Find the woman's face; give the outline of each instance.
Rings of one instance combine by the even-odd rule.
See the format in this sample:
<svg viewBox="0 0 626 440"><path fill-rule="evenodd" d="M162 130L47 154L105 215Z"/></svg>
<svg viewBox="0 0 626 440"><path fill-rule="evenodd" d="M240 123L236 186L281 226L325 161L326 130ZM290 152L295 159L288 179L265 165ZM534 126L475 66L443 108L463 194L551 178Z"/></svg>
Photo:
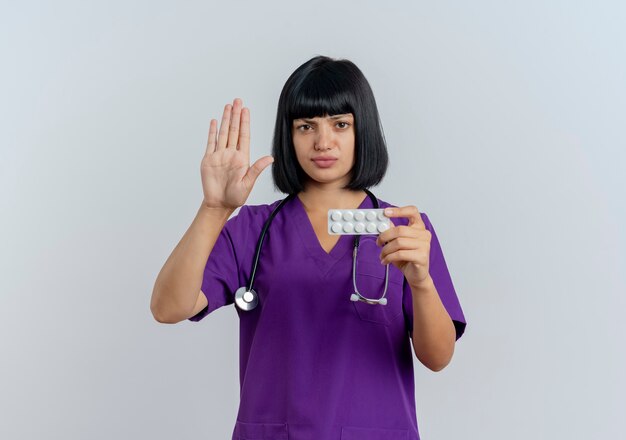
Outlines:
<svg viewBox="0 0 626 440"><path fill-rule="evenodd" d="M336 183L338 187L342 187L350 181L350 173L354 164L355 137L354 124L354 117L352 113L320 117L295 119L292 124L292 137L296 155L300 165L309 177L310 183ZM331 158L325 162L323 158Z"/></svg>

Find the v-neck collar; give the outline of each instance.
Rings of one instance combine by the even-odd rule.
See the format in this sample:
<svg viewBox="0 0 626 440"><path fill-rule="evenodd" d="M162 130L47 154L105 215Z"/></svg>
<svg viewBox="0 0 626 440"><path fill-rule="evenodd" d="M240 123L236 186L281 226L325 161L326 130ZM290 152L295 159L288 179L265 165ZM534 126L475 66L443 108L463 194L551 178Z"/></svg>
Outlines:
<svg viewBox="0 0 626 440"><path fill-rule="evenodd" d="M303 245L310 257L314 259L324 275L349 251L353 248L355 236L351 235L341 235L329 253L324 250L318 239L312 224L308 216L305 207L297 194L291 202L295 204L293 214L295 223L294 227L301 238ZM370 198L366 193L366 196L356 209L364 209L374 207Z"/></svg>

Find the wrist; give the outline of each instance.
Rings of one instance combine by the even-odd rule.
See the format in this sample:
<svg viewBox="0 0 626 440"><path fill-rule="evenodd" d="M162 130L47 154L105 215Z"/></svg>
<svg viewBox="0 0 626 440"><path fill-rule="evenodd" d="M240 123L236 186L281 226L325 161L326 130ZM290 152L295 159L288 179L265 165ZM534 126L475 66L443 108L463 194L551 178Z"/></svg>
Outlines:
<svg viewBox="0 0 626 440"><path fill-rule="evenodd" d="M413 284L409 284L413 293L421 294L428 293L436 289L432 278L429 274L425 279L417 283Z"/></svg>
<svg viewBox="0 0 626 440"><path fill-rule="evenodd" d="M209 207L203 202L200 207L198 213L203 216L209 217L213 219L223 220L225 222L231 216L235 209L224 207Z"/></svg>

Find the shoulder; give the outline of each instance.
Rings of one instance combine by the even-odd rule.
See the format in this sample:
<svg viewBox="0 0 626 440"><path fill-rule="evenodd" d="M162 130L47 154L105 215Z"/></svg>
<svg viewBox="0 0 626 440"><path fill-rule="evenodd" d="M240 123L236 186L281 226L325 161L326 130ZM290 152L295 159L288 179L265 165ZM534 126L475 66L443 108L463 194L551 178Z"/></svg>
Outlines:
<svg viewBox="0 0 626 440"><path fill-rule="evenodd" d="M274 202L266 204L245 204L239 207L230 217L223 228L222 233L229 237L233 243L248 243L247 237L257 234L262 230L263 226L273 210L280 202L280 199Z"/></svg>
<svg viewBox="0 0 626 440"><path fill-rule="evenodd" d="M280 202L282 198L273 202L265 204L246 204L241 206L236 214L231 219L237 218L239 222L244 222L249 224L264 223L272 212Z"/></svg>
<svg viewBox="0 0 626 440"><path fill-rule="evenodd" d="M431 230L431 224L429 219L426 213L419 207L414 204L412 205L416 206L425 225L426 229ZM378 199L380 208L383 209L389 207L397 209L398 205L393 204L379 198ZM393 223L397 225L408 225L408 218L404 217L393 218Z"/></svg>

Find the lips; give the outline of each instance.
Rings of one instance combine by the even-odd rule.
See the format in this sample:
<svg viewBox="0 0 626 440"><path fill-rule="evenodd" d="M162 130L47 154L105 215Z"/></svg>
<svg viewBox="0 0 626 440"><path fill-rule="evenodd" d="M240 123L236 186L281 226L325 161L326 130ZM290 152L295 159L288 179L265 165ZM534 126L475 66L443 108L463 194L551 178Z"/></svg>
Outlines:
<svg viewBox="0 0 626 440"><path fill-rule="evenodd" d="M337 160L336 158L330 157L320 157L312 159L317 166L319 167L326 168L332 166Z"/></svg>

